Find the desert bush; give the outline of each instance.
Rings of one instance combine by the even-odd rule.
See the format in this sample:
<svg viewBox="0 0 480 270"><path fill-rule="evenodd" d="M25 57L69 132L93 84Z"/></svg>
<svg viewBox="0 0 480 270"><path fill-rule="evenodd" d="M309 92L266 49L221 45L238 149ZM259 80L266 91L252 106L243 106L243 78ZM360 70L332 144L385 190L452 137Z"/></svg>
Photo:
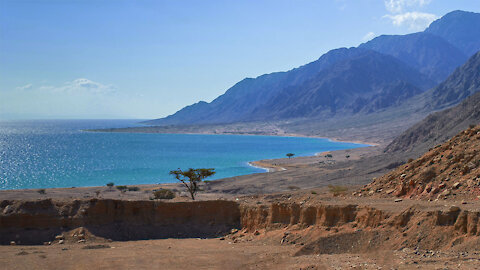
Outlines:
<svg viewBox="0 0 480 270"><path fill-rule="evenodd" d="M129 192L130 191L138 191L141 189L139 187L133 186L134 187L129 187L127 188Z"/></svg>
<svg viewBox="0 0 480 270"><path fill-rule="evenodd" d="M126 191L127 190L127 186L123 185L119 185L121 186L117 186L116 188L121 191Z"/></svg>
<svg viewBox="0 0 480 270"><path fill-rule="evenodd" d="M46 190L44 189L40 189L36 191L40 194L46 194Z"/></svg>
<svg viewBox="0 0 480 270"><path fill-rule="evenodd" d="M110 188L114 186L114 183L112 182L110 182L105 185Z"/></svg>
<svg viewBox="0 0 480 270"><path fill-rule="evenodd" d="M337 196L346 193L346 192L348 189L348 188L343 186L329 185L328 187L330 192L335 196Z"/></svg>
<svg viewBox="0 0 480 270"><path fill-rule="evenodd" d="M435 178L437 174L434 168L431 168L421 173L421 178L425 181L430 181Z"/></svg>
<svg viewBox="0 0 480 270"><path fill-rule="evenodd" d="M288 189L291 190L298 190L301 188L297 186L288 186Z"/></svg>
<svg viewBox="0 0 480 270"><path fill-rule="evenodd" d="M317 193L317 192L312 190L311 193L311 194L316 195Z"/></svg>
<svg viewBox="0 0 480 270"><path fill-rule="evenodd" d="M171 199L175 198L175 193L172 191L168 189L161 189L153 192L154 198L157 199Z"/></svg>

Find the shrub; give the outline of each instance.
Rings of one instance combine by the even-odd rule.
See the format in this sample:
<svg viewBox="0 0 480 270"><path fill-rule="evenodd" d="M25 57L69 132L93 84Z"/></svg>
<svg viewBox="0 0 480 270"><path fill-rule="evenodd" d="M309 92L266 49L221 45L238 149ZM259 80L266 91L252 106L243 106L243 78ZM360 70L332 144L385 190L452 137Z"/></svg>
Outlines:
<svg viewBox="0 0 480 270"><path fill-rule="evenodd" d="M349 155L344 156L348 159L349 157L350 159L350 155Z"/></svg>
<svg viewBox="0 0 480 270"><path fill-rule="evenodd" d="M414 161L414 159L413 158L409 158L407 162L410 163Z"/></svg>
<svg viewBox="0 0 480 270"><path fill-rule="evenodd" d="M116 188L121 191L126 191L127 190L127 186L123 185L124 186L120 185L122 186L117 186Z"/></svg>
<svg viewBox="0 0 480 270"><path fill-rule="evenodd" d="M44 189L40 189L36 191L40 194L46 194L46 190Z"/></svg>
<svg viewBox="0 0 480 270"><path fill-rule="evenodd" d="M112 182L110 182L105 185L110 188L114 186L114 183Z"/></svg>
<svg viewBox="0 0 480 270"><path fill-rule="evenodd" d="M311 193L311 194L316 195L317 193L317 192L312 190Z"/></svg>
<svg viewBox="0 0 480 270"><path fill-rule="evenodd" d="M329 185L328 187L330 192L335 196L337 196L341 194L344 194L348 189L347 187L341 186Z"/></svg>
<svg viewBox="0 0 480 270"><path fill-rule="evenodd" d="M168 189L161 189L153 192L154 198L157 199L171 199L175 198L175 193L172 191Z"/></svg>
<svg viewBox="0 0 480 270"><path fill-rule="evenodd" d="M291 190L298 190L301 189L297 186L288 186L288 189Z"/></svg>
<svg viewBox="0 0 480 270"><path fill-rule="evenodd" d="M334 156L331 154L327 154L326 153L325 158L331 158Z"/></svg>
<svg viewBox="0 0 480 270"><path fill-rule="evenodd" d="M128 187L128 191L138 191L141 189L135 186L132 187Z"/></svg>
<svg viewBox="0 0 480 270"><path fill-rule="evenodd" d="M435 169L433 168L431 168L421 173L421 178L426 181L430 181L435 178L437 174L436 173Z"/></svg>

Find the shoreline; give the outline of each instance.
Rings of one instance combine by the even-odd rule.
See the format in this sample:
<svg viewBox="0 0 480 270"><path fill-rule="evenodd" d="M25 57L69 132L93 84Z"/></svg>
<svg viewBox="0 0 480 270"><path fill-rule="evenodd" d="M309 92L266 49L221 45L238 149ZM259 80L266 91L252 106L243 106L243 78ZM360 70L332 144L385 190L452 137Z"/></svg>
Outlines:
<svg viewBox="0 0 480 270"><path fill-rule="evenodd" d="M245 177L253 173L261 174L282 171L286 171L288 167L295 167L299 165L308 164L301 161L310 158L319 157L322 153L326 153L349 150L373 147L378 146L379 144L363 142L358 140L356 141L343 141L336 138L330 138L297 134L264 134L242 133L223 133L219 134L209 133L180 133L162 133L165 134L180 134L203 135L233 135L256 136L294 137L299 138L310 138L323 139L332 142L361 144L361 146L346 149L325 151L312 154L314 155L297 156L290 159L285 157L279 158L268 158L250 161L245 161L248 166L264 170L263 172L254 172L223 178L216 179L210 181L220 181L231 178L240 177ZM0 191L14 191L39 190L43 189L54 190L52 189L61 190L71 190L72 188L79 189L99 188L104 186L102 185L94 185L92 186L59 187L41 187L31 188L9 189L0 189ZM156 184L144 183L130 183L124 185L131 186L167 186L176 185L178 182L173 182ZM280 163L288 163L287 166L279 165L269 161L280 161ZM153 133L151 132L120 132L123 133ZM84 132L101 132L99 131L81 130ZM110 132L106 131L105 133L115 133L118 131Z"/></svg>

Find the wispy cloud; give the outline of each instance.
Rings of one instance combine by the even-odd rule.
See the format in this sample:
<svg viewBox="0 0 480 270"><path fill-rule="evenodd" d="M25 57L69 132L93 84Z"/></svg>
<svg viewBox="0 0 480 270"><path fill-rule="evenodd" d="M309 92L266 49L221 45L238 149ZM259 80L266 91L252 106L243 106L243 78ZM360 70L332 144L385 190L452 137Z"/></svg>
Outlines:
<svg viewBox="0 0 480 270"><path fill-rule="evenodd" d="M426 6L432 2L432 0L384 0L385 7L389 14L384 15L383 18L389 19L392 23L394 25L398 27L406 26L409 30L419 31L424 29L430 25L434 20L438 18L435 14L427 13L418 10Z"/></svg>
<svg viewBox="0 0 480 270"><path fill-rule="evenodd" d="M31 84L27 84L27 85L16 87L16 90L20 90L21 91L31 89L33 85Z"/></svg>
<svg viewBox="0 0 480 270"><path fill-rule="evenodd" d="M95 82L85 78L80 78L72 81L65 82L63 85L53 86L41 86L38 90L46 90L54 92L73 93L101 94L113 93L117 89L112 85L103 84L98 82Z"/></svg>
<svg viewBox="0 0 480 270"><path fill-rule="evenodd" d="M365 42L369 41L376 37L376 34L373 32L368 32L368 33L364 35L362 39L364 43Z"/></svg>
<svg viewBox="0 0 480 270"><path fill-rule="evenodd" d="M431 3L432 0L384 0L385 6L388 12L396 14L401 13L403 13L412 9L415 9L420 8L427 5Z"/></svg>
<svg viewBox="0 0 480 270"><path fill-rule="evenodd" d="M432 22L438 18L436 15L428 13L416 12L408 12L400 14L392 15L388 14L383 17L390 19L395 26L407 26L411 30L419 31L424 29L429 26Z"/></svg>

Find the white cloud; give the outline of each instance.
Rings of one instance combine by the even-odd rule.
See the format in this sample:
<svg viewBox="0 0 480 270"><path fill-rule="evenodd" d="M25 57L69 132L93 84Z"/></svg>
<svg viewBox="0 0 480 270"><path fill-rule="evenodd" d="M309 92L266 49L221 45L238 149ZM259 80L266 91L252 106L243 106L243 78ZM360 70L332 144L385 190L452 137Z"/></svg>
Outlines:
<svg viewBox="0 0 480 270"><path fill-rule="evenodd" d="M375 33L373 32L369 32L363 36L362 40L365 42L369 41L376 37Z"/></svg>
<svg viewBox="0 0 480 270"><path fill-rule="evenodd" d="M46 90L54 92L75 93L98 94L105 94L115 92L116 88L113 86L95 82L85 78L80 78L72 81L65 82L63 85L57 86L43 86L38 89L41 90Z"/></svg>
<svg viewBox="0 0 480 270"><path fill-rule="evenodd" d="M27 84L27 85L16 87L16 90L20 90L21 91L31 89L33 85L31 84Z"/></svg>
<svg viewBox="0 0 480 270"><path fill-rule="evenodd" d="M402 13L403 13L412 9L420 8L429 4L432 0L384 0L385 6L388 12L395 14Z"/></svg>
<svg viewBox="0 0 480 270"><path fill-rule="evenodd" d="M415 31L423 30L431 24L435 20L438 18L436 15L428 13L416 12L405 12L407 13L392 15L385 15L384 18L390 19L395 26L407 26L411 30L417 30Z"/></svg>

